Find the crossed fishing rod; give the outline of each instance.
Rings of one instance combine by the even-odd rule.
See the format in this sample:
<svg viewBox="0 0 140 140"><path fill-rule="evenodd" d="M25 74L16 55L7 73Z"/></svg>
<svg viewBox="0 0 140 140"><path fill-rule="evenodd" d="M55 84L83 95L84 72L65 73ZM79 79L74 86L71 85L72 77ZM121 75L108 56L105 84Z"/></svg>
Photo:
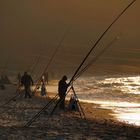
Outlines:
<svg viewBox="0 0 140 140"><path fill-rule="evenodd" d="M71 81L71 85L69 82L70 86L68 87L70 87L67 92L66 95L67 96L70 91L71 90L72 90L78 104L79 108L79 113L81 118L86 119L86 117L82 107L80 103L76 93L73 86L73 82L77 80L96 60L97 62L97 60L110 46L117 41L118 38L117 37L113 39L101 52L88 63L89 64L85 66L75 77L73 81ZM60 100L58 100L59 96L59 94L56 94L55 97L52 98L40 111L36 114L26 123L24 127L27 127L31 125L42 113L44 111L48 108L56 101L57 101L57 102L54 107L52 111L50 112L49 116L50 118L51 114L52 116L57 107L64 98L63 98Z"/></svg>
<svg viewBox="0 0 140 140"><path fill-rule="evenodd" d="M70 86L68 87L70 87L67 92L66 95L67 96L70 91L71 90L72 90L78 104L79 108L79 112L80 116L82 119L86 119L86 117L82 107L80 103L76 93L73 86L73 82L77 80L95 61L97 61L100 56L114 43L115 43L115 40L116 42L118 38L117 37L113 39L102 51L87 64L75 77L73 81L71 81L71 85L69 82ZM57 101L57 102L54 107L52 111L50 112L49 116L50 118L51 114L52 116L57 107L64 98L63 98L60 100L58 100L59 96L59 94L56 94L55 97L52 98L40 111L36 114L26 123L24 127L29 127L42 113L43 112L47 109L56 101Z"/></svg>
<svg viewBox="0 0 140 140"><path fill-rule="evenodd" d="M61 46L65 38L66 34L68 30L67 28L63 35L61 39L55 49L51 57L50 58L48 63L44 69L41 75L37 80L37 81L34 91L33 89L33 93L37 93L36 92L38 88L38 84L39 85L42 79L42 77L48 70L48 69L55 57L57 52ZM19 85L16 90L15 93L16 95L11 98L3 104L1 106L0 104L0 108L1 108L6 105L13 101L15 101L16 98L20 96L20 94L21 86ZM37 64L39 61L40 57L38 57L38 58L35 65L37 65ZM34 72L35 66L34 66L31 72ZM0 113L1 115L3 112Z"/></svg>
<svg viewBox="0 0 140 140"><path fill-rule="evenodd" d="M74 81L84 72L90 67L93 62L92 60L88 65L87 65L80 71L81 68L89 56L97 46L98 45L100 41L108 31L113 25L126 11L135 1L136 3L136 0L133 0L129 5L128 3L128 7L127 5L125 9L124 7L124 9L113 21L107 28L95 43L85 57L75 72L69 83L72 84L73 84ZM25 124L25 127L30 126L36 118L38 118L43 111L56 100L57 100L58 96L58 94L53 98L51 99L53 100L51 100L36 114L30 121ZM61 100L58 100L58 101L51 113L51 115L52 115L55 109ZM42 77L44 73L48 69L48 65L50 65L50 63L48 63L48 64L41 76ZM72 89L74 93L77 98L78 100L78 98L73 87L73 86L69 89ZM55 55L55 52L54 54L50 60L49 62L53 62L52 61ZM41 82L41 78L38 81L38 83ZM37 90L37 86L36 85L35 91ZM16 97L16 96L11 99L9 100L11 100Z"/></svg>
<svg viewBox="0 0 140 140"><path fill-rule="evenodd" d="M73 84L74 81L84 72L90 67L95 60L93 60L87 65L79 72L79 71L89 56L95 48L96 48L100 41L108 31L113 25L126 11L135 1L136 3L136 0L133 0L129 5L128 3L128 7L127 5L125 9L124 7L124 9L113 21L107 28L95 43L85 57L75 72L69 83L72 84ZM28 127L29 126L34 122L36 118L38 118L43 111L49 107L47 106L50 106L56 99L57 101L58 95L58 93L54 98L43 107L31 120L26 123L24 127ZM61 101L62 100L58 100L58 101L53 109L50 114L51 116L55 110L57 106ZM77 100L78 98L73 87L73 86L68 90L73 89L74 95L76 96ZM97 56L97 58L106 50L104 49L101 54ZM81 110L83 114L84 116L84 112ZM68 91L66 95L67 95L69 91Z"/></svg>
<svg viewBox="0 0 140 140"><path fill-rule="evenodd" d="M16 95L11 98L3 104L1 106L0 104L0 108L10 103L10 102L15 100L16 98L20 96L20 93L21 87L19 84L15 92ZM36 59L38 60L35 60L33 64L31 64L33 65L29 67L33 67L31 70L31 76L33 74L35 70L35 66L37 66L39 62L40 56ZM30 70L30 68L27 69ZM1 112L0 114L2 114Z"/></svg>
<svg viewBox="0 0 140 140"><path fill-rule="evenodd" d="M14 96L7 101L3 104L0 106L0 108L1 108L13 101L17 101L15 100L22 94L20 93L22 86L21 87L20 82L15 92L15 96ZM32 65L33 68L31 69L31 73L32 75L35 69L35 66L39 63L39 59L41 58L37 58L36 62L35 60L34 63ZM4 111L2 112L0 112L0 114L2 114L6 112ZM6 111L10 110L10 108L6 110Z"/></svg>
<svg viewBox="0 0 140 140"><path fill-rule="evenodd" d="M62 102L62 100L66 97L64 97L61 99L59 99L59 94L56 94L55 97L52 98L42 109L29 120L24 126L25 127L29 127L42 113L43 112L48 108L54 103L56 102L54 101L57 101L55 105L49 115L50 118L51 114L52 116L54 112L60 102ZM81 106L78 98L74 89L73 85L74 79L73 82L72 80L70 84L69 82L70 86L70 87L65 96L67 96L71 89L73 91L74 95L76 98L77 104L78 102L79 109L79 113L81 117L82 118L86 119L85 114Z"/></svg>

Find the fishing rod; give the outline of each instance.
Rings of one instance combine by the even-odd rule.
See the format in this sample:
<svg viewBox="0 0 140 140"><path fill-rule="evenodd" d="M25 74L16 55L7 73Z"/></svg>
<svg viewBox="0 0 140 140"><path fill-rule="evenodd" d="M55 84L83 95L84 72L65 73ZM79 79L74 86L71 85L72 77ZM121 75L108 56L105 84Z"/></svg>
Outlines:
<svg viewBox="0 0 140 140"><path fill-rule="evenodd" d="M43 76L47 71L49 67L53 61L56 55L56 54L61 46L66 36L67 32L67 30L66 30L63 35L61 39L56 47L56 48L53 53L48 63L44 69L41 75L37 80L36 87L35 85L34 94L38 88L38 85L41 81Z"/></svg>
<svg viewBox="0 0 140 140"><path fill-rule="evenodd" d="M20 96L20 94L21 86L19 84L15 92L16 95L11 98L3 104L1 106L0 104L0 108L8 104L12 101L15 101L16 98ZM1 112L0 114L2 114ZM33 72L33 71L32 70L32 72Z"/></svg>
<svg viewBox="0 0 140 140"><path fill-rule="evenodd" d="M39 63L40 59L41 59L41 55L39 55L38 57L37 55L37 59L32 67L31 72L32 73L34 73L35 69Z"/></svg>
<svg viewBox="0 0 140 140"><path fill-rule="evenodd" d="M79 112L82 119L82 115L85 120L86 120L85 114L80 103L75 91L73 86L72 84L66 94L67 95L70 91L71 89L73 91L74 95L76 98L77 102L79 106L79 110L80 108ZM62 100L58 100L58 101L51 112L50 115L54 115L53 114L58 105ZM64 99L66 97L61 98Z"/></svg>
<svg viewBox="0 0 140 140"><path fill-rule="evenodd" d="M118 36L116 37L105 47L104 48L101 52L92 59L83 69L79 71L79 73L75 76L74 81L80 77L91 65L97 61L104 52L118 40Z"/></svg>
<svg viewBox="0 0 140 140"><path fill-rule="evenodd" d="M127 5L125 9L124 7L124 9L113 21L101 35L98 40L97 40L93 46L87 54L77 69L71 79L69 83L71 85L73 82L75 77L78 73L81 68L91 53L95 48L104 36L113 25L125 12L136 0L133 0L128 6ZM54 109L53 109L51 113L53 113L56 108L59 102L60 104L61 100L59 100L56 105ZM45 110L46 108L41 111L41 112ZM31 125L26 125L28 126L32 125L30 124Z"/></svg>
<svg viewBox="0 0 140 140"><path fill-rule="evenodd" d="M55 97L50 100L43 108L30 119L24 126L25 127L29 127L41 114L43 112L56 101L57 101L52 111L51 111L49 116L53 115L53 113L57 107L60 102L60 100L58 100L58 94L56 94ZM85 114L80 104L79 102L79 106L81 110L82 114L80 112L81 119L83 114L83 117L85 120ZM67 95L69 93L71 89L75 92L73 88L73 86L71 86L67 92Z"/></svg>
<svg viewBox="0 0 140 140"><path fill-rule="evenodd" d="M11 101L15 101L16 98L20 95L19 92L21 88L19 84L19 88L18 86L17 89L15 92L16 95L11 98L6 102L4 104L0 105L0 108L6 105L7 103L8 105ZM35 60L32 66L31 67L33 66L33 68L31 72L31 75L34 71L35 67L39 62L39 60L41 56L40 56L36 59ZM28 68L28 72L30 69L31 68ZM7 65L8 61L7 62L5 66ZM1 113L0 112L0 114L1 114Z"/></svg>
<svg viewBox="0 0 140 140"><path fill-rule="evenodd" d="M46 110L48 107L52 105L52 103L53 103L57 100L58 96L58 94L56 94L56 96L51 99L42 109L29 120L24 126L24 127L28 127L40 116L42 112Z"/></svg>
<svg viewBox="0 0 140 140"><path fill-rule="evenodd" d="M126 12L128 8L134 4L135 1L136 3L136 0L134 0L129 4L124 8L124 9L113 21L101 35L92 47L83 60L75 72L73 76L70 81L70 84L72 82L79 71L89 56L96 47L101 40L113 25L113 23L114 25L116 21Z"/></svg>
<svg viewBox="0 0 140 140"><path fill-rule="evenodd" d="M71 79L69 83L69 85L73 84L73 83L76 79L74 78L78 77L77 78L81 75L80 74L79 70L80 71L81 68L89 56L94 50L97 46L98 44L105 35L113 25L114 23L115 25L115 23L127 10L136 0L134 0L129 4L122 10L120 14L118 14L118 15L113 21L101 35L92 47L83 60L75 72ZM82 71L81 69L81 73L83 73L87 67L88 67L91 65L91 63L89 63L89 66L88 65L84 68L83 69ZM62 102L60 100L59 99L58 103ZM75 96L77 97L76 93ZM55 108L53 111L54 113ZM79 75L78 73L79 72Z"/></svg>
<svg viewBox="0 0 140 140"><path fill-rule="evenodd" d="M38 88L38 85L41 81L42 77L44 74L48 69L53 60L54 59L57 52L61 46L65 38L67 31L68 30L66 30L62 37L62 38L56 47L56 48L53 53L49 61L49 62L43 71L40 77L39 79L38 77L37 83L33 92L35 93ZM20 94L17 92L21 89L18 88L15 93L16 93L16 95L8 100L8 101L0 106L0 108L12 101L14 101Z"/></svg>
<svg viewBox="0 0 140 140"><path fill-rule="evenodd" d="M50 59L49 62L43 71L40 77L41 78L38 78L35 89L34 90L34 94L38 88L38 85L41 81L43 75L45 74L49 67L55 57L57 52L58 52L58 50L61 46L65 38L67 31L68 30L66 30L63 36L62 37L62 38L58 44ZM43 109L43 111L56 100L57 100L58 96L58 93L50 102L49 101L45 107L44 106L40 113L37 114L25 125L25 128L27 124L28 127L30 124L28 124L31 120L31 122L34 121L35 118L36 120L36 116L37 118L39 114L40 115L42 111Z"/></svg>
<svg viewBox="0 0 140 140"><path fill-rule="evenodd" d="M58 99L58 94L56 94L55 97L52 98L43 108L30 119L24 126L24 127L28 127L40 116L43 111L44 111L50 106L55 102L53 101L57 101ZM58 101L55 105L55 106L51 112L50 114L52 114L54 109L55 109L59 102ZM69 92L71 89L71 88L67 91Z"/></svg>
<svg viewBox="0 0 140 140"><path fill-rule="evenodd" d="M78 79L81 75L81 74L87 70L95 61L97 61L98 58L112 45L117 41L119 37L118 36L116 37L102 50L97 56L93 58L87 66L86 66L77 74L75 79L74 80L74 81ZM51 112L50 114L52 115L55 109L59 103L59 101ZM83 115L85 119L85 115L83 110L82 109L81 105L79 103L80 108L82 111L80 111L84 114ZM73 89L73 85L70 89L71 89L75 92L74 87ZM67 92L69 93L70 90ZM78 100L77 96L76 97ZM79 102L79 100L77 101ZM81 114L80 115L81 117Z"/></svg>

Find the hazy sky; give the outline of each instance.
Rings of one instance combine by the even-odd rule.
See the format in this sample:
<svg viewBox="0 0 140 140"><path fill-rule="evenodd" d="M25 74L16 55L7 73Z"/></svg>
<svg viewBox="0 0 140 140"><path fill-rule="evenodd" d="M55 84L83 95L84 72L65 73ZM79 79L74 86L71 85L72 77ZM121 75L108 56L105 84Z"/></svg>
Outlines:
<svg viewBox="0 0 140 140"><path fill-rule="evenodd" d="M132 1L130 0L0 0L0 66L2 69L7 61L9 62L7 66L10 72L25 70L30 67L33 62L36 58L35 55L42 55L39 68L36 69L43 68L43 64L47 64L48 61L56 47L62 38L64 33L66 32L65 38L56 56L56 59L52 65L51 69L56 71L59 73L62 68L67 74L70 69L71 73L72 73L92 46L92 45L99 37L102 33L113 20L121 11L125 7ZM128 10L111 29L106 35L103 39L98 46L99 49L95 51L95 55L112 41L115 37L119 36L119 40L112 44L110 47L90 69L90 72L101 71L113 71L117 73L118 71L127 73L128 72L140 72L140 38L139 40L140 30L139 26L140 24L140 1L137 0L133 6L128 9Z"/></svg>

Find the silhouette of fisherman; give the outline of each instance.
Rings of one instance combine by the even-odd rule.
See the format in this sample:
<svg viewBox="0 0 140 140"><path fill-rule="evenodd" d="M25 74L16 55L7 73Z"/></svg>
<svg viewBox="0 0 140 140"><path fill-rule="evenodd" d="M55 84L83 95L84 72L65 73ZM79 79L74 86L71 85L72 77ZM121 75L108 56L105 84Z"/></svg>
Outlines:
<svg viewBox="0 0 140 140"><path fill-rule="evenodd" d="M60 101L59 105L60 109L65 109L65 98L67 89L69 85L69 84L66 83L67 78L68 77L64 75L60 81L59 80L58 91L60 99Z"/></svg>
<svg viewBox="0 0 140 140"><path fill-rule="evenodd" d="M30 93L31 91L30 86L33 85L33 81L31 76L28 74L26 73L28 72L24 72L24 74L21 78L21 84L24 85L25 91L25 98L27 98L27 95L30 99L31 97Z"/></svg>

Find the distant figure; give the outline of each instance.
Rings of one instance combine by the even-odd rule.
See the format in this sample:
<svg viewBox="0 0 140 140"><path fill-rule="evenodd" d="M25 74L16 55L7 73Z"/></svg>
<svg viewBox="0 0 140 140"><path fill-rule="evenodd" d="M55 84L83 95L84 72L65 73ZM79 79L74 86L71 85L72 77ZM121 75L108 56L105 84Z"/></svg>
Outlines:
<svg viewBox="0 0 140 140"><path fill-rule="evenodd" d="M65 98L67 89L69 85L69 84L66 83L67 77L64 75L60 81L59 80L58 91L60 99L60 103L59 106L61 109L65 109Z"/></svg>
<svg viewBox="0 0 140 140"><path fill-rule="evenodd" d="M41 91L41 96L45 96L47 92L46 93L46 88L45 83L42 79Z"/></svg>
<svg viewBox="0 0 140 140"><path fill-rule="evenodd" d="M33 85L33 81L30 75L26 74L28 73L26 71L23 76L21 78L21 84L24 85L25 91L25 97L26 99L28 95L29 98L31 98L31 94L30 96L31 91L30 86Z"/></svg>

